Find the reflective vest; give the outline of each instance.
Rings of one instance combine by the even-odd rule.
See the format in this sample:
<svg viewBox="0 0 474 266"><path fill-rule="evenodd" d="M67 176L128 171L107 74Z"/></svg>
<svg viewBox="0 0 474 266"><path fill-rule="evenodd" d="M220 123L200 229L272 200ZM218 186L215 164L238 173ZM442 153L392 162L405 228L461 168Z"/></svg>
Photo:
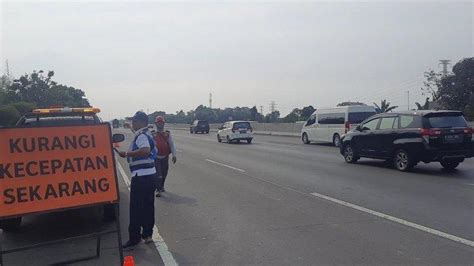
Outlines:
<svg viewBox="0 0 474 266"><path fill-rule="evenodd" d="M150 147L150 151L151 151L149 155L144 157L136 157L134 158L128 157L129 166L131 172L139 170L150 169L155 169L155 166L154 161L157 157L158 151L156 147L155 142L150 134L147 129L144 130L136 135L133 141L131 150L134 151L139 149L140 148L136 145L136 141L138 137L138 136L142 135L146 136L149 142Z"/></svg>
<svg viewBox="0 0 474 266"><path fill-rule="evenodd" d="M159 152L158 153L159 156L167 156L171 153L171 149L168 141L169 139L170 134L169 131L164 131L166 132L156 132L154 135L154 139L156 143L157 148Z"/></svg>

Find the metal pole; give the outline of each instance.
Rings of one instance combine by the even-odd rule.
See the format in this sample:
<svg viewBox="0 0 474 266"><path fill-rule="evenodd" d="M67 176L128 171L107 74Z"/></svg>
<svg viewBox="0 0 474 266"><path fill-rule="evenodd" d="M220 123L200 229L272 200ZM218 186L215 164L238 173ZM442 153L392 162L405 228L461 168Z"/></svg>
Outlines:
<svg viewBox="0 0 474 266"><path fill-rule="evenodd" d="M119 250L120 266L124 265L123 264L124 259L123 252L122 240L120 223L119 206L118 202L116 205L115 203L115 213L117 233L118 246Z"/></svg>
<svg viewBox="0 0 474 266"><path fill-rule="evenodd" d="M407 105L408 103L407 107L409 111L410 109L410 91L407 91Z"/></svg>

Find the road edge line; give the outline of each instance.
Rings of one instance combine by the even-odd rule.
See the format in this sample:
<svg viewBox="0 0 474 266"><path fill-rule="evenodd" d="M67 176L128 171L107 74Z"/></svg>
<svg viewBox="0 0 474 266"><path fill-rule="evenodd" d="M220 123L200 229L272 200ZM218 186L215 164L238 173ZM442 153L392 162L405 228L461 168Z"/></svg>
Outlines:
<svg viewBox="0 0 474 266"><path fill-rule="evenodd" d="M360 206L347 202L314 192L309 194L311 195L340 205L341 205L363 212L397 223L431 234L440 237L456 242L469 246L474 247L474 241L473 241L456 236L434 229L414 223L409 221L376 211Z"/></svg>
<svg viewBox="0 0 474 266"><path fill-rule="evenodd" d="M176 266L178 265L172 254L169 250L167 245L164 240L159 233L156 224L155 224L153 229L153 233L152 237L155 247L159 253L162 260L165 266ZM121 176L126 185L128 190L130 191L130 181L127 176L124 169L123 168L119 161L117 159L117 167L119 171Z"/></svg>

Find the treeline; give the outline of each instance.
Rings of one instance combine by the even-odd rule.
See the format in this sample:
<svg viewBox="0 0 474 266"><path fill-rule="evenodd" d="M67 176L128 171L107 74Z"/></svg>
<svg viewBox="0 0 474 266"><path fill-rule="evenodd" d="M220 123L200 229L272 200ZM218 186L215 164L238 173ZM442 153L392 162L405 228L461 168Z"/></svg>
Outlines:
<svg viewBox="0 0 474 266"><path fill-rule="evenodd" d="M315 110L312 106L307 106L300 109L296 108L289 114L281 119L279 111L277 111L264 115L260 113L256 107L240 107L220 109L221 108L211 108L201 105L199 105L196 109L186 112L182 110L177 112L174 114L168 114L162 111L158 111L154 112L149 115L149 122L152 124L157 116L163 116L168 123L191 123L195 120L206 120L210 123L223 123L230 120L244 120L270 123L279 122L294 122L307 120L309 117Z"/></svg>
<svg viewBox="0 0 474 266"><path fill-rule="evenodd" d="M42 71L34 71L30 74L26 74L17 79L13 79L6 75L0 76L0 126L9 126L14 125L17 120L25 113L35 108L44 108L54 106L85 107L89 107L90 105L82 90L60 84L53 80L54 75L54 71L49 71L46 74Z"/></svg>

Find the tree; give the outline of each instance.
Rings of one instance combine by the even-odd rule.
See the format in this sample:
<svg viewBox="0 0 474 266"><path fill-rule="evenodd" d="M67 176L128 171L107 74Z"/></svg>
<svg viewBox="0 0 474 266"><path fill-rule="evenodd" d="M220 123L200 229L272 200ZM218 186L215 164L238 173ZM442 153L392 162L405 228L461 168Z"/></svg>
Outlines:
<svg viewBox="0 0 474 266"><path fill-rule="evenodd" d="M16 121L20 118L20 113L11 105L8 105L4 106L0 106L0 127L3 126L10 126L14 125Z"/></svg>
<svg viewBox="0 0 474 266"><path fill-rule="evenodd" d="M350 101L344 101L346 102L342 102L336 105L339 106L366 106L366 104L365 103L354 101L356 102Z"/></svg>
<svg viewBox="0 0 474 266"><path fill-rule="evenodd" d="M46 76L42 70L38 71L39 72L34 71L30 74L25 74L18 79L13 81L11 85L7 87L7 91L14 94L16 98L15 101L21 101L35 104L38 108L43 108L55 105L74 107L89 107L90 105L88 101L85 97L85 93L81 90L71 87L61 85L51 79L54 77L54 71L49 71Z"/></svg>
<svg viewBox="0 0 474 266"><path fill-rule="evenodd" d="M416 104L418 110L426 110L430 109L430 103L429 99L431 98L427 97L425 100L425 102L422 106L419 102L414 103Z"/></svg>
<svg viewBox="0 0 474 266"><path fill-rule="evenodd" d="M464 112L467 117L474 120L474 57L459 60L453 67L453 74L449 75L444 75L436 73L432 70L425 72L426 81L424 83L424 87L421 89L424 94L428 94L432 97L426 101L424 105L417 103L418 108L427 108L459 110Z"/></svg>
<svg viewBox="0 0 474 266"><path fill-rule="evenodd" d="M268 123L273 123L277 122L280 117L280 112L278 111L273 111L273 112L266 115L265 117L265 121Z"/></svg>
<svg viewBox="0 0 474 266"><path fill-rule="evenodd" d="M440 86L438 92L440 105L447 109L458 110L462 111L471 118L474 118L474 57L461 60L454 65L452 71L454 74L442 77Z"/></svg>
<svg viewBox="0 0 474 266"><path fill-rule="evenodd" d="M311 115L313 114L316 109L312 106L311 105L309 106L303 107L302 111L301 112L301 120L308 120Z"/></svg>
<svg viewBox="0 0 474 266"><path fill-rule="evenodd" d="M379 113L386 113L391 111L399 107L397 106L390 106L390 102L386 102L388 101L385 99L383 100L381 100L381 102L380 106L376 103L374 103L374 105Z"/></svg>

